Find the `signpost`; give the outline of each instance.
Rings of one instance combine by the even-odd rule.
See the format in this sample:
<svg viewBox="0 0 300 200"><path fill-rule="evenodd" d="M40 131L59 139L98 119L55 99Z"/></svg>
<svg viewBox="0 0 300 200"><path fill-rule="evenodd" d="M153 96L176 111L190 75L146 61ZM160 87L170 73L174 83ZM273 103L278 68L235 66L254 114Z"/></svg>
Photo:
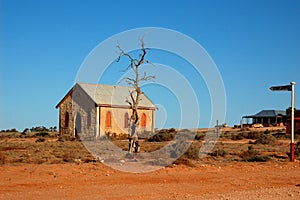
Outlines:
<svg viewBox="0 0 300 200"><path fill-rule="evenodd" d="M275 91L291 91L291 136L290 153L290 158L291 162L293 162L295 161L294 152L294 85L296 84L295 82L291 82L290 85L278 86L274 86L270 87L270 90Z"/></svg>

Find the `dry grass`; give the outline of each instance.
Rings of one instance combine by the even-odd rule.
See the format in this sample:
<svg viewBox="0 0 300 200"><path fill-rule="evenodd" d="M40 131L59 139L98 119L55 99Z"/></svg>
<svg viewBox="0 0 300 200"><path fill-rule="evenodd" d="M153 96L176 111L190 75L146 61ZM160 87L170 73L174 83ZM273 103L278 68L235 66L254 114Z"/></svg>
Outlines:
<svg viewBox="0 0 300 200"><path fill-rule="evenodd" d="M52 164L51 163L78 162L90 162L95 160L88 151L84 147L81 142L77 141L66 141L64 142L58 141L58 138L42 138L8 138L0 140L0 164L19 163L33 163L37 164L46 163Z"/></svg>
<svg viewBox="0 0 300 200"><path fill-rule="evenodd" d="M70 137L64 137L58 138L56 133L28 133L26 134L15 133L0 133L0 164L29 163L34 163L39 164L44 163L53 164L51 163L80 162L96 162L95 158L87 151L81 142ZM203 160L210 161L230 162L233 161L264 161L270 159L274 161L289 161L288 154L290 150L289 140L281 129L269 131L263 130L258 131L245 129L245 130L238 129L230 131L223 131L217 143ZM205 135L205 131L199 131L194 141L188 149L174 164L183 164L192 166L194 162L199 162L199 150L203 144L203 140ZM140 152L152 152L161 148L170 142L169 141L155 142L145 139L140 141ZM126 151L128 150L128 140L125 139L121 140L116 138L111 140L115 145ZM298 159L300 156L300 142L295 150Z"/></svg>

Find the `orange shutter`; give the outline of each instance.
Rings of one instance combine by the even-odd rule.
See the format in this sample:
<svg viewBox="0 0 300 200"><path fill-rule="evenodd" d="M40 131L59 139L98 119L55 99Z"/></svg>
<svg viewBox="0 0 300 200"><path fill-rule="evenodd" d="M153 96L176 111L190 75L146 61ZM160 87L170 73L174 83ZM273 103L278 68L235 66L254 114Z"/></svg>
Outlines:
<svg viewBox="0 0 300 200"><path fill-rule="evenodd" d="M146 128L146 115L144 112L142 115L142 120L141 124L142 128Z"/></svg>
<svg viewBox="0 0 300 200"><path fill-rule="evenodd" d="M111 112L108 111L106 115L106 128L110 128L111 126Z"/></svg>

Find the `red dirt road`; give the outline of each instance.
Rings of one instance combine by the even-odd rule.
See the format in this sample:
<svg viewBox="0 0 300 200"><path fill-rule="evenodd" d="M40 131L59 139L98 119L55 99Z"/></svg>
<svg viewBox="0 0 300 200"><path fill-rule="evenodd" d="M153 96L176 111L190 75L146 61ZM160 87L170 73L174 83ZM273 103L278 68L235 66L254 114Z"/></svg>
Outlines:
<svg viewBox="0 0 300 200"><path fill-rule="evenodd" d="M121 199L199 199L300 199L300 163L280 163L276 162L258 163L248 163L232 162L225 163L200 164L192 168L184 166L176 166L172 168L165 168L155 172L147 173L135 174L119 172L107 167L100 163L92 164L43 164L39 165L29 164L25 164L14 166L0 166L0 199Z"/></svg>

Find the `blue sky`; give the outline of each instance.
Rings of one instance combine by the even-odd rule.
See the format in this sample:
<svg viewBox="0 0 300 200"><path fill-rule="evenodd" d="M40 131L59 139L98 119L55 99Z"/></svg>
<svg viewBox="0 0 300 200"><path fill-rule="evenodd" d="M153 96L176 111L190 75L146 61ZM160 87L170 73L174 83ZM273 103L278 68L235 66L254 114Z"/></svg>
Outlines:
<svg viewBox="0 0 300 200"><path fill-rule="evenodd" d="M241 116L255 113L263 109L286 109L290 104L290 92L271 92L267 89L272 85L287 84L291 81L296 81L295 92L295 106L300 109L300 61L299 57L300 49L300 1L285 0L217 1L212 0L202 1L93 1L45 1L30 1L0 0L0 129L16 128L21 131L26 127L42 125L48 126L58 126L58 111L54 107L73 85L80 66L88 54L101 42L111 36L120 32L139 27L162 27L172 29L183 33L191 37L204 47L217 65L223 79L227 98L227 105L226 122L231 125L239 123ZM149 89L148 96L156 103L164 104L163 98L156 95ZM177 126L170 112L167 126ZM201 106L204 118L208 115L204 100ZM204 99L208 92L203 89ZM201 91L197 95L201 97Z"/></svg>

